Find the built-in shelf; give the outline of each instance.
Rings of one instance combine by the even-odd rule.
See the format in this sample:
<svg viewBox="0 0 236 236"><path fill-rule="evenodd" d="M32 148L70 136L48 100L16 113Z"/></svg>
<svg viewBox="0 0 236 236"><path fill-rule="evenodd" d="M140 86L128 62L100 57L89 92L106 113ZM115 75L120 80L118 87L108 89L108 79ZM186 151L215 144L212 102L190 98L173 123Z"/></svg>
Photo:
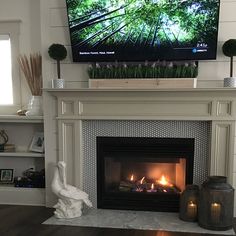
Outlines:
<svg viewBox="0 0 236 236"><path fill-rule="evenodd" d="M0 115L0 122L15 123L43 123L43 116L26 116L10 115Z"/></svg>
<svg viewBox="0 0 236 236"><path fill-rule="evenodd" d="M22 205L45 205L45 189L43 188L27 188L15 187L12 185L2 185L4 184L0 185L0 200L1 204L5 204Z"/></svg>
<svg viewBox="0 0 236 236"><path fill-rule="evenodd" d="M15 176L21 176L24 171L29 168L34 167L41 170L44 165L44 153L33 152L28 150L28 145L32 142L32 138L36 132L43 132L43 124L44 120L43 116L30 116L8 115L0 115L0 129L4 129L9 137L9 143L15 145L15 151L9 152L0 152L0 164L1 168L10 168L15 169ZM41 188L28 188L14 187L14 184L0 184L0 204L31 205L45 205L45 189Z"/></svg>
<svg viewBox="0 0 236 236"><path fill-rule="evenodd" d="M44 157L44 153L40 153L28 152L0 152L0 157L30 157L28 158L36 157L34 158L40 157Z"/></svg>

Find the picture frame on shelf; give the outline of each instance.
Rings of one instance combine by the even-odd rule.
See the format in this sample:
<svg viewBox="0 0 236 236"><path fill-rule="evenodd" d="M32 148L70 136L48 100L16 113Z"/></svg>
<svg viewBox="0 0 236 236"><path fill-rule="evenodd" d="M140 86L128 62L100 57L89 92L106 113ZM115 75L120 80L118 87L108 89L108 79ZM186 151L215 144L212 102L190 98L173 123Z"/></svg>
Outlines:
<svg viewBox="0 0 236 236"><path fill-rule="evenodd" d="M30 145L29 150L33 152L44 153L44 133L42 132L36 132L34 135Z"/></svg>
<svg viewBox="0 0 236 236"><path fill-rule="evenodd" d="M14 169L0 169L0 183L13 183L14 177Z"/></svg>

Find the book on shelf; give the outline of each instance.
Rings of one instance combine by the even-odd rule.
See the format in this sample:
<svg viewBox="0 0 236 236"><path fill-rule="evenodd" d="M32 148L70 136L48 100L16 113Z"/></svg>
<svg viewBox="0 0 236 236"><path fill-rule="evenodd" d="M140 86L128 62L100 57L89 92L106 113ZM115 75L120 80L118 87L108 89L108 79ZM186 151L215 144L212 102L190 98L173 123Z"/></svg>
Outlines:
<svg viewBox="0 0 236 236"><path fill-rule="evenodd" d="M4 147L4 151L2 152L15 152L15 145L13 144L5 144Z"/></svg>

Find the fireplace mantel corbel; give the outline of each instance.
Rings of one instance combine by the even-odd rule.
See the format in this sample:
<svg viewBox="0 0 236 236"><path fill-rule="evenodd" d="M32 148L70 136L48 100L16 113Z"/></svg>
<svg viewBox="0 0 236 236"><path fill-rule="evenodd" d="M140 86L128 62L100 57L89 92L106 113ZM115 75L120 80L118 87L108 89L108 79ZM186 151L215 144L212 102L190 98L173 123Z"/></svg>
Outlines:
<svg viewBox="0 0 236 236"><path fill-rule="evenodd" d="M83 120L177 120L208 121L212 123L211 138L211 145L209 165L211 175L223 175L227 176L230 183L236 188L234 180L236 176L234 168L234 157L236 109L236 90L228 88L198 89L169 89L155 90L127 89L128 90L115 89L44 89L44 104L52 104L53 108L47 106L45 113L45 137L56 146L46 146L46 168L48 163L54 163L58 161L57 156L68 163L68 180L72 184L82 187L82 170L81 164L83 160L82 151L82 135L81 133ZM53 126L59 128L55 128L55 135L51 134L49 130ZM50 184L50 177L46 182Z"/></svg>

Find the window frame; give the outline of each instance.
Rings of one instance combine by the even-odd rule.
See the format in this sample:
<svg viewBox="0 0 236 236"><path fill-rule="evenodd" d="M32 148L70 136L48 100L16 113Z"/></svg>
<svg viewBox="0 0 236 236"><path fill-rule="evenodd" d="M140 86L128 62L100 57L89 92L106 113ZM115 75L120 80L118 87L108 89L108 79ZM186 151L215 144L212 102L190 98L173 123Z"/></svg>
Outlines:
<svg viewBox="0 0 236 236"><path fill-rule="evenodd" d="M19 110L20 109L22 104L21 100L21 87L20 74L20 70L19 65L17 59L19 55L19 43L20 25L21 21L19 20L13 20L11 21L0 21L0 35L9 35L11 44L11 48L12 74L12 79L13 99L13 104L11 105L6 105L0 104L0 115L7 115L16 114L17 110Z"/></svg>

